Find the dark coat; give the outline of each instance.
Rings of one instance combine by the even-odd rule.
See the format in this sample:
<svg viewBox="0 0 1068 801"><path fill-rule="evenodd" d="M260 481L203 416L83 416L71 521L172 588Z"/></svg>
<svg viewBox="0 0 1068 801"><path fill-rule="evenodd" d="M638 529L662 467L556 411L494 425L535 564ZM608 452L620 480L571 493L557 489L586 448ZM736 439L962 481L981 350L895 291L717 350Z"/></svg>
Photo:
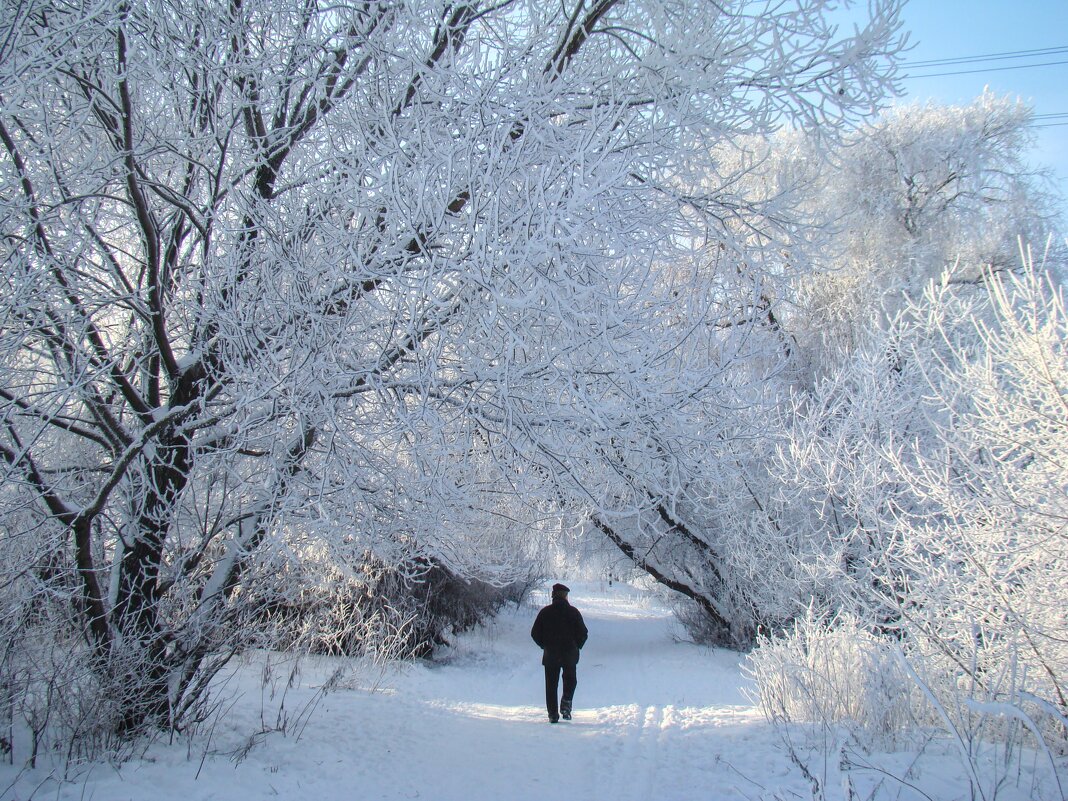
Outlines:
<svg viewBox="0 0 1068 801"><path fill-rule="evenodd" d="M541 609L537 616L531 631L531 635L536 644L543 649L542 665L575 666L579 660L579 652L587 640L588 632L579 610L569 604L566 598L557 598L549 605Z"/></svg>

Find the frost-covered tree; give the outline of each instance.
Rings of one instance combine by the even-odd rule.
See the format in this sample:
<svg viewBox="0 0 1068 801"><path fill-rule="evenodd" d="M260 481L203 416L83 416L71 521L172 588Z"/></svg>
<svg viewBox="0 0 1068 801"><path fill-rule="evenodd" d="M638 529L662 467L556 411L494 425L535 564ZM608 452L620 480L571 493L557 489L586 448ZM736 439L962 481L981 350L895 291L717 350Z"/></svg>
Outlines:
<svg viewBox="0 0 1068 801"><path fill-rule="evenodd" d="M990 792L1013 773L1031 748L1055 784L1057 771L1051 752L1064 752L1068 626L1063 612L1068 594L1068 511L1064 480L1068 440L1068 328L1062 291L1027 255L1022 271L991 273L978 286L947 273L840 363L840 369L799 398L788 422L787 443L776 464L781 496L792 505L791 527L771 571L786 579L779 595L795 594L795 621L763 638L752 664L767 712L777 718L838 723L863 730L865 737L912 740L939 731L956 744L977 796ZM993 742L1000 751L996 766L983 761Z"/></svg>
<svg viewBox="0 0 1068 801"><path fill-rule="evenodd" d="M1014 269L1019 265L1017 241L1044 242L1056 223L1054 207L1041 174L1027 166L1028 151L1033 143L1030 108L1021 101L986 93L966 105L909 105L892 108L877 123L859 128L821 164L817 145L798 135L780 137L781 158L812 181L805 204L829 235L808 259L816 270L802 277L789 304L797 310L793 328L798 339L825 343L829 349L812 356L818 362L844 340L854 341L873 325L882 325L900 306L906 296L918 297L925 285L956 264L955 281L976 280L986 270Z"/></svg>
<svg viewBox="0 0 1068 801"><path fill-rule="evenodd" d="M355 572L378 563L418 578L428 561L461 575L503 582L514 570L516 548L484 534L488 522L508 517L523 531L563 503L604 523L653 511L659 521L717 420L719 399L733 392L727 366L744 345L718 336L739 294L683 270L669 279L655 264L677 264L734 226L760 224L755 210L728 200L737 176L707 169L711 146L788 122L831 129L870 114L894 77L898 2L875 2L870 25L845 36L827 25L824 2L540 1L408 1L343 4L241 0L224 3L91 0L81 4L26 2L12 8L0 59L0 221L5 253L0 307L3 617L10 633L39 625L82 671L66 696L100 700L100 720L128 733L160 719L179 724L199 699L218 660L303 588L276 581L303 554ZM736 287L748 283L736 259L724 273Z"/></svg>
<svg viewBox="0 0 1068 801"><path fill-rule="evenodd" d="M836 590L813 566L832 553L859 570L885 543L872 529L889 530L880 510L899 482L876 452L883 443L865 433L870 426L886 435L939 436L921 426L925 417L916 410L925 385L893 337L873 346L873 331L886 330L899 307L920 295L926 282L952 266L953 283L963 286L1019 263L1011 254L1019 236L1036 236L1055 223L1050 201L1038 190L1040 178L1025 166L1029 111L1023 104L987 94L964 107L917 106L894 109L878 121L849 132L842 143L830 148L816 135L796 130L736 140L716 149L716 169L732 164L734 202L762 210L766 225L733 232L745 239L749 265L761 263L761 284L753 287L749 310L724 324L750 325L769 351L777 347L779 362L749 360L748 367L766 369L761 393L734 414L732 434L708 439L709 470L690 485L687 502L677 509L699 550L708 550L708 569L698 552L684 552L691 587L701 587L733 629L730 639L749 640L756 628L786 625L815 598L824 603ZM811 435L809 446L827 451L819 462L828 472L801 482L817 489L813 497L783 481L798 467L780 462L776 453ZM718 637L706 614L691 618L701 636ZM841 535L857 526L870 533L867 538ZM815 396L826 416L808 413ZM1055 250L1048 259L1052 267L1062 256ZM828 491L839 501L827 506Z"/></svg>
<svg viewBox="0 0 1068 801"><path fill-rule="evenodd" d="M928 443L900 443L900 452L888 454L890 463L916 497L923 516L897 513L898 542L885 556L890 570L922 577L901 613L905 625L932 651L931 657L969 674L976 683L976 694L984 699L1021 702L1020 690L1044 699L1048 708L1034 710L1046 720L1051 708L1068 713L1068 626L1063 611L1068 592L1068 499L1064 482L1068 445L1068 322L1062 289L1031 265L1019 276L1009 275L993 281L977 303L959 302L945 286L930 288L913 325L921 336L936 341L942 353L924 360L925 377L933 392L925 401L941 412L930 416L935 433ZM922 360L932 352L921 345L909 357ZM1064 737L1063 725L1053 726Z"/></svg>

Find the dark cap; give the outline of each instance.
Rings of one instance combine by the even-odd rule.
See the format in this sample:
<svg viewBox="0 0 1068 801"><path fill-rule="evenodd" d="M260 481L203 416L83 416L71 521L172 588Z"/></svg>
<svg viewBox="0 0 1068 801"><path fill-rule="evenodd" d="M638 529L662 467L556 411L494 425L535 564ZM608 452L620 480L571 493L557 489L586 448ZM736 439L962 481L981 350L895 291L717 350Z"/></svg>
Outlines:
<svg viewBox="0 0 1068 801"><path fill-rule="evenodd" d="M560 583L557 583L552 586L552 594L556 595L559 594L566 594L570 592L570 589L566 586Z"/></svg>

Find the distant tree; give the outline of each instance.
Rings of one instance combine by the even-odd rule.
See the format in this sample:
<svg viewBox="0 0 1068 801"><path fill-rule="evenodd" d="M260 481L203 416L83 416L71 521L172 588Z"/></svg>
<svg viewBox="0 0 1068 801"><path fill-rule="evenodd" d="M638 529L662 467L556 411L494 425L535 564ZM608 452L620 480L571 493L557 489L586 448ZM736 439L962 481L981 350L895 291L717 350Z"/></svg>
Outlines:
<svg viewBox="0 0 1068 801"><path fill-rule="evenodd" d="M800 276L797 299L788 305L797 310L795 334L836 348L835 338L849 341L894 313L908 296L917 297L926 284L956 264L955 280L978 280L985 272L1019 268L1019 241L1044 242L1056 225L1055 206L1040 173L1026 164L1033 139L1032 110L1024 103L987 92L968 105L911 105L894 108L873 125L861 127L829 155L829 162L813 177L807 205L829 235L810 260L816 270ZM796 137L786 142L787 156L809 164L817 163L819 145Z"/></svg>

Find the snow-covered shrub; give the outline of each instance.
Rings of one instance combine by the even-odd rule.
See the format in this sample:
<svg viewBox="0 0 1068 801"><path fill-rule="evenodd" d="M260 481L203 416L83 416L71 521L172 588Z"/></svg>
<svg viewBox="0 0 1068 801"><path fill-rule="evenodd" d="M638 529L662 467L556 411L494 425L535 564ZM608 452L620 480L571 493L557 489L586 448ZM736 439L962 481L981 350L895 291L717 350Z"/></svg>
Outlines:
<svg viewBox="0 0 1068 801"><path fill-rule="evenodd" d="M355 565L305 559L279 574L278 584L295 586L295 592L263 596L253 604L259 609L249 624L260 630L259 643L278 649L309 653L369 657L376 661L430 656L436 648L448 644L450 636L471 629L495 614L504 603L519 602L541 577L533 573L500 586L473 578L465 578L429 557L413 557L398 565L390 565L368 553ZM258 582L260 590L270 590L271 582Z"/></svg>
<svg viewBox="0 0 1068 801"><path fill-rule="evenodd" d="M804 616L797 619L789 630L779 635L758 637L756 648L748 655L747 670L754 681L760 707L769 720L784 722L814 722L845 725L869 744L890 744L931 716L925 713L923 696L899 665L895 657L895 644L874 634L855 616L845 613L829 616L809 608Z"/></svg>
<svg viewBox="0 0 1068 801"><path fill-rule="evenodd" d="M796 406L790 446L780 454L784 490L811 504L815 512L794 521L824 535L826 548L808 567L822 585L815 623L805 620L783 637L766 639L754 656L754 671L768 715L786 720L860 720L876 729L936 733L958 750L977 794L996 786L1027 753L1054 767L1054 754L1068 750L1068 649L1068 483L1068 318L1060 291L1026 255L1019 274L987 273L980 282L958 281L949 273L897 316L887 331L876 333ZM881 672L909 713L884 716L884 707L852 703L851 696L871 697L856 677L861 663ZM991 748L999 752L997 771L989 767ZM837 623L820 622L838 610Z"/></svg>
<svg viewBox="0 0 1068 801"><path fill-rule="evenodd" d="M501 588L477 579L461 577L439 562L423 559L403 571L392 571L383 574L374 590L374 596L378 603L407 614L411 620L407 642L413 654L421 657L430 656L437 647L448 645L451 636L473 628L492 616L505 602L521 600L534 584L536 579L514 582Z"/></svg>
<svg viewBox="0 0 1068 801"><path fill-rule="evenodd" d="M131 742L126 738L127 713L132 703L138 703L142 672L151 668L136 648L114 648L104 671L83 633L72 622L71 598L43 593L30 598L29 604L9 603L0 636L0 758L32 766L51 763L56 758L70 766L105 755L120 759L130 754ZM206 710L202 704L188 710L186 725L195 725Z"/></svg>
<svg viewBox="0 0 1068 801"><path fill-rule="evenodd" d="M1068 749L1064 719L1068 709L1068 485L1068 319L1062 292L1026 255L1021 274L991 277L983 303L960 310L946 284L930 288L912 323L920 333L933 332L948 349L934 359L919 348L910 357L924 360L933 406L939 410L930 442L912 444L915 457L903 462L896 454L889 457L926 513L922 516L899 515L900 547L889 553L890 568L915 576L912 603L903 604L903 617L931 660L941 660L947 671L966 674L968 697L982 703L1018 703L1026 696L1042 702L1031 709L1042 723L1043 736Z"/></svg>

